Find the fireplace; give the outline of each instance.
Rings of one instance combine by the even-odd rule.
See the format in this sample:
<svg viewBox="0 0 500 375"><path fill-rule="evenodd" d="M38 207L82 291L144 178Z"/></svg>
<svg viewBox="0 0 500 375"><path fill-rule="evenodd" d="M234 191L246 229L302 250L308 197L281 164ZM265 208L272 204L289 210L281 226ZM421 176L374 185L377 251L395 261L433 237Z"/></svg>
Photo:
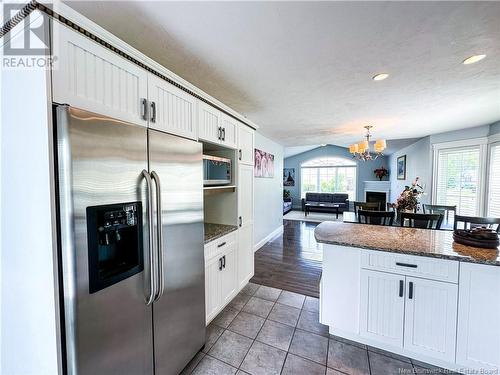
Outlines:
<svg viewBox="0 0 500 375"><path fill-rule="evenodd" d="M380 202L380 209L385 211L387 207L387 202L390 202L390 189L391 191L390 181L364 181L364 197L366 202Z"/></svg>
<svg viewBox="0 0 500 375"><path fill-rule="evenodd" d="M384 192L367 191L365 192L366 198L366 202L379 202L380 204L380 210L385 211L386 209L387 198L386 197L386 193Z"/></svg>

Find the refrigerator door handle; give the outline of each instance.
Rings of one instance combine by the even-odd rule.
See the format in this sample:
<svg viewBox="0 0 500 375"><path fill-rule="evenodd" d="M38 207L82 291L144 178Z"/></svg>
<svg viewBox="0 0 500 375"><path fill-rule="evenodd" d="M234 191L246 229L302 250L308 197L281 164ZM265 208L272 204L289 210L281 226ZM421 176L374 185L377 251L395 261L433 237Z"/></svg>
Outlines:
<svg viewBox="0 0 500 375"><path fill-rule="evenodd" d="M154 239L153 214L153 202L152 181L151 177L147 171L143 169L142 174L145 179L147 183L147 194L148 204L147 204L149 227L149 239L148 244L149 257L150 287L150 291L149 296L146 296L145 302L147 306L151 305L153 303L156 292L156 272L154 259L155 247Z"/></svg>
<svg viewBox="0 0 500 375"><path fill-rule="evenodd" d="M160 299L164 292L164 276L163 253L162 245L163 241L162 209L161 196L161 185L159 175L154 171L151 172L152 179L155 183L156 187L156 196L157 232L157 244L158 280L158 289L154 300L156 301Z"/></svg>

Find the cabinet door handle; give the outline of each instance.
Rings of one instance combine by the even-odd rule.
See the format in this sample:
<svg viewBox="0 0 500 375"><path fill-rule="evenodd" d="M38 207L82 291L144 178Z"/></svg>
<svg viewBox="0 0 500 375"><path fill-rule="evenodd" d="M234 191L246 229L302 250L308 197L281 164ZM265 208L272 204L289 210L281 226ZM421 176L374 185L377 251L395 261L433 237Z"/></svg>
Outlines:
<svg viewBox="0 0 500 375"><path fill-rule="evenodd" d="M151 122L154 123L156 122L156 104L155 102L151 102L150 107L151 105Z"/></svg>
<svg viewBox="0 0 500 375"><path fill-rule="evenodd" d="M147 99L143 98L141 100L141 117L142 119L147 121Z"/></svg>
<svg viewBox="0 0 500 375"><path fill-rule="evenodd" d="M222 259L223 259L223 268L225 268L226 264L226 259L225 254Z"/></svg>
<svg viewBox="0 0 500 375"><path fill-rule="evenodd" d="M409 282L409 293L408 297L409 299L413 299L414 290L413 283L414 282Z"/></svg>
<svg viewBox="0 0 500 375"><path fill-rule="evenodd" d="M219 270L222 270L223 266L222 265L222 258L219 258Z"/></svg>
<svg viewBox="0 0 500 375"><path fill-rule="evenodd" d="M242 227L242 218L240 215L239 220L239 227Z"/></svg>
<svg viewBox="0 0 500 375"><path fill-rule="evenodd" d="M396 265L399 266L411 268L416 268L419 267L415 264L410 264L406 263L396 262Z"/></svg>
<svg viewBox="0 0 500 375"><path fill-rule="evenodd" d="M239 159L241 162L242 158L242 151L243 150L239 149Z"/></svg>
<svg viewBox="0 0 500 375"><path fill-rule="evenodd" d="M399 285L399 297L403 297L404 289L404 281L402 280L400 280Z"/></svg>
<svg viewBox="0 0 500 375"><path fill-rule="evenodd" d="M217 245L218 249L219 248L227 244L225 243L227 242L223 242Z"/></svg>
<svg viewBox="0 0 500 375"><path fill-rule="evenodd" d="M222 128L222 141L225 141L225 128Z"/></svg>

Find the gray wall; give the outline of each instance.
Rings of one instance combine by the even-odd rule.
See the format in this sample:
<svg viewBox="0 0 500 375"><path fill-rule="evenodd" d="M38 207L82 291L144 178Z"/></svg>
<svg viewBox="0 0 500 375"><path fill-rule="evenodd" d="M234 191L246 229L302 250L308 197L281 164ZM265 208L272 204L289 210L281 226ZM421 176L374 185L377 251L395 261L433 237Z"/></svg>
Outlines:
<svg viewBox="0 0 500 375"><path fill-rule="evenodd" d="M275 167L274 174L274 178L254 178L254 243L257 244L274 231L282 226L283 222L283 205L282 194L283 184L282 180L283 160L283 147L277 143L265 137L258 133L255 134L255 148L274 154Z"/></svg>
<svg viewBox="0 0 500 375"><path fill-rule="evenodd" d="M390 155L389 160L391 188L391 201L395 202L405 185L409 185L417 176L421 178L421 183L425 185L426 194L421 200L422 203L431 203L433 161L432 146L433 144L470 139L492 135L500 133L500 121L493 124L431 135L423 138L412 144ZM397 180L396 166L397 158L402 155L407 155L407 180Z"/></svg>
<svg viewBox="0 0 500 375"><path fill-rule="evenodd" d="M430 167L432 164L432 153L430 141L430 137L426 137L390 155L389 159L391 190L390 202L395 202L397 198L403 190L406 185L410 185L416 177L420 177L420 182L425 188L427 195L422 196L421 203L430 203L430 192L432 188L431 182L432 178L432 171ZM407 165L406 172L406 180L397 180L397 158L406 154L406 161Z"/></svg>
<svg viewBox="0 0 500 375"><path fill-rule="evenodd" d="M295 168L295 186L293 187L287 186L286 189L290 190L294 207L298 208L301 204L300 200L301 198L300 194L301 190L300 185L301 178L300 171L300 165L306 161L320 157L342 157L352 159L352 157L347 148L331 145L326 145L328 146L321 147L286 158L284 161L285 168ZM373 173L374 170L382 166L388 168L388 157L382 157L374 161L358 162L357 175L357 195L356 200L364 200L364 181L369 181L378 180Z"/></svg>

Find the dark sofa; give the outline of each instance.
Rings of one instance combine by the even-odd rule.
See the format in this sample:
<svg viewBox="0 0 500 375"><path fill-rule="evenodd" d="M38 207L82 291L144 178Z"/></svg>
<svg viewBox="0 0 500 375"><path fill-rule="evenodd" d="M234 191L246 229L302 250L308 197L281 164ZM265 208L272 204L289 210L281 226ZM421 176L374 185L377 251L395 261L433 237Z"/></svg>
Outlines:
<svg viewBox="0 0 500 375"><path fill-rule="evenodd" d="M283 214L285 214L291 211L292 209L292 198L284 198L283 201Z"/></svg>
<svg viewBox="0 0 500 375"><path fill-rule="evenodd" d="M305 203L312 203L339 204L338 212L343 212L349 210L349 205L348 194L342 193L306 193L306 197L302 199L302 210L305 211ZM315 207L313 206L309 208L309 211L326 212L334 212L336 211L333 207L323 206Z"/></svg>

